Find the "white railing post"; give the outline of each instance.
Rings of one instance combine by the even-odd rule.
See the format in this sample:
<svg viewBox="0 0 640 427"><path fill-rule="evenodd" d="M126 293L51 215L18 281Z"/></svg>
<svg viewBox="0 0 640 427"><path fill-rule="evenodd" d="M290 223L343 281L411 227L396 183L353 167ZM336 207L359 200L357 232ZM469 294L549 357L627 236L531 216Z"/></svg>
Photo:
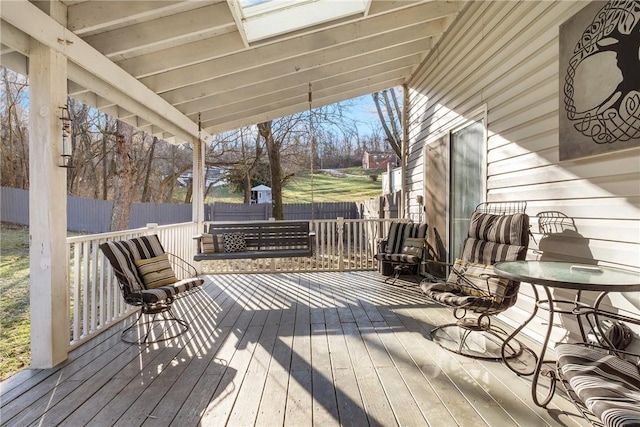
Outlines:
<svg viewBox="0 0 640 427"><path fill-rule="evenodd" d="M344 240L343 242L344 234L344 217L338 217L337 222L338 258L338 270L343 272L344 268Z"/></svg>

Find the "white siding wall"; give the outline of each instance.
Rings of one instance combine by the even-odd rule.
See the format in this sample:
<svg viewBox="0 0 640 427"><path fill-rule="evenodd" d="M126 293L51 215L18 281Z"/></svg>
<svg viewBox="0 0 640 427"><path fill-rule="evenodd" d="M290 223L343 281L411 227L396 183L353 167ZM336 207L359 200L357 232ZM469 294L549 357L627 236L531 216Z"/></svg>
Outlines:
<svg viewBox="0 0 640 427"><path fill-rule="evenodd" d="M601 156L560 163L558 154L559 130L559 90L558 37L560 24L584 7L586 2L478 2L470 3L452 29L426 59L409 82L409 130L410 150L408 163L409 215L416 220L415 195L424 192L423 160L424 146L473 112L486 108L488 129L487 201L527 200L536 242L531 242L528 258L595 259L602 264L634 269L640 268L640 148ZM541 211L560 211L574 221L577 234L558 236L542 256L538 250L541 237L536 216ZM508 311L505 317L512 323L521 319L531 310L532 302L530 287L524 284L517 307ZM627 294L612 297L612 305L640 311L640 296ZM541 326L528 331L535 337ZM573 330L570 318L566 320L567 328ZM562 330L554 338L562 338Z"/></svg>

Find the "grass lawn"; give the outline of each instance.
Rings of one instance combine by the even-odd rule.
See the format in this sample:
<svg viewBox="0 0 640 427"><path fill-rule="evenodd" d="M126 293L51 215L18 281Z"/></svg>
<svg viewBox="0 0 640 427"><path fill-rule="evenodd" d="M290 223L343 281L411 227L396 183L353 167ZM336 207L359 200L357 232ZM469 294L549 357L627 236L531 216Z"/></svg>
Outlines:
<svg viewBox="0 0 640 427"><path fill-rule="evenodd" d="M380 177L375 181L370 178L370 174L364 174L361 168L350 168L354 170L344 170L345 173L359 176L334 177L326 174L314 174L313 178L308 174L293 177L283 190L283 203L310 203L312 199L312 187L313 189L313 202L330 202L359 201L377 197L381 195L382 185ZM212 189L207 198L206 203L223 202L242 203L242 195L238 193L232 193L225 187L217 187Z"/></svg>
<svg viewBox="0 0 640 427"><path fill-rule="evenodd" d="M0 231L0 369L0 380L5 380L15 373L31 364L30 345L29 277L29 237L28 228L23 226L2 223Z"/></svg>

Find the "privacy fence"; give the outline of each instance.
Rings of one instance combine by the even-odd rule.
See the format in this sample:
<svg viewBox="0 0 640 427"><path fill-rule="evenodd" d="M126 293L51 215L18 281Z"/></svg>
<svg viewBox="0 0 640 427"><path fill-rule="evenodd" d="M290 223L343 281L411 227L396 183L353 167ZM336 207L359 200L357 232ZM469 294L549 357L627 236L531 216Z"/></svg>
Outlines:
<svg viewBox="0 0 640 427"><path fill-rule="evenodd" d="M340 217L346 219L384 218L397 218L396 197L386 195L384 198L355 202L299 203L284 205L284 215L287 220L334 219ZM113 202L72 196L67 196L68 230L86 233L103 233L110 231L110 218ZM129 228L134 229L144 227L151 222L161 225L190 222L192 217L192 208L190 204L148 203L134 203L131 208ZM218 202L205 205L205 221L219 221L266 220L273 216L271 204L255 204L251 205ZM0 220L25 225L29 225L29 194L27 190L0 187Z"/></svg>

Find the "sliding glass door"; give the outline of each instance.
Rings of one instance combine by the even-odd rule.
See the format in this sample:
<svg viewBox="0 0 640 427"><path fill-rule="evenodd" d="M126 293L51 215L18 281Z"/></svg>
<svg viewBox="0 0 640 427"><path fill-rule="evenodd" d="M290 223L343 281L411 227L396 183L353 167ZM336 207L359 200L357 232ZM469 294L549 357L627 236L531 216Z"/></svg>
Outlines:
<svg viewBox="0 0 640 427"><path fill-rule="evenodd" d="M450 140L450 205L449 216L450 232L449 249L451 256L450 262L460 256L462 244L467 235L470 217L476 206L485 200L486 135L484 120L480 120L451 133Z"/></svg>

